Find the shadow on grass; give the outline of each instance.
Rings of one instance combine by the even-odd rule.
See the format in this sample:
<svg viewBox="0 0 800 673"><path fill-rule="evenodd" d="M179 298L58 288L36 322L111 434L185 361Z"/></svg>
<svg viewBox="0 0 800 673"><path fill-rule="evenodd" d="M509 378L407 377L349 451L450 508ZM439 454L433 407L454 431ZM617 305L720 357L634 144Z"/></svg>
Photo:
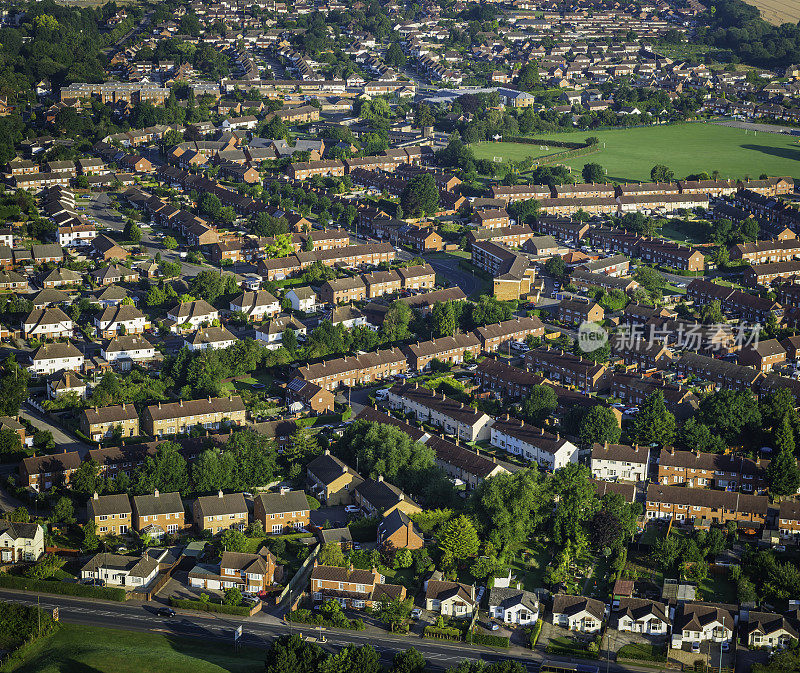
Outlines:
<svg viewBox="0 0 800 673"><path fill-rule="evenodd" d="M796 147L776 147L751 144L745 144L740 146L744 149L756 151L786 159L796 160L800 159L800 146Z"/></svg>

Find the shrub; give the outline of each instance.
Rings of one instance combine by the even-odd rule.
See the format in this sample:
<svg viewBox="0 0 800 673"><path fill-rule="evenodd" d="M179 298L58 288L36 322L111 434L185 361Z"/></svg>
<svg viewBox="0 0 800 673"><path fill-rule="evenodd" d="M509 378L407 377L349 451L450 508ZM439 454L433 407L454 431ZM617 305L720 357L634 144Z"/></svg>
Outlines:
<svg viewBox="0 0 800 673"><path fill-rule="evenodd" d="M242 616L249 616L251 608L246 606L225 605L212 603L207 601L188 599L182 599L170 598L170 605L177 608L211 612Z"/></svg>
<svg viewBox="0 0 800 673"><path fill-rule="evenodd" d="M543 621L540 615L540 617L535 624L531 629L529 635L529 644L531 649L535 649L539 637L542 630L543 625Z"/></svg>
<svg viewBox="0 0 800 673"><path fill-rule="evenodd" d="M101 599L122 602L126 600L125 590L121 588L105 587L95 587L86 585L34 579L5 574L0 574L0 587L27 591L63 595Z"/></svg>
<svg viewBox="0 0 800 673"><path fill-rule="evenodd" d="M426 626L424 630L424 637L429 638L452 640L461 640L462 633L460 629L449 627Z"/></svg>
<svg viewBox="0 0 800 673"><path fill-rule="evenodd" d="M509 637L490 634L486 634L478 632L471 632L466 635L465 640L468 643L472 643L480 645L484 645L494 647L501 647L508 648L510 645L510 641Z"/></svg>
<svg viewBox="0 0 800 673"><path fill-rule="evenodd" d="M332 627L343 628L361 631L365 630L365 625L362 619L359 618L351 620L346 619L342 621L327 619L321 614L315 614L311 611L306 609L298 609L292 612L288 612L285 617L288 621Z"/></svg>

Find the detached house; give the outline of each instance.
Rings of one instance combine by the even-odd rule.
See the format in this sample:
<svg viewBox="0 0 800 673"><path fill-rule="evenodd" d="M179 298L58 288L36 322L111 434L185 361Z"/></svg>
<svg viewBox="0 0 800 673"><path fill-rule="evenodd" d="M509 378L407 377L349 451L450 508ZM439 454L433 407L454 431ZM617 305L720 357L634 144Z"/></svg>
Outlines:
<svg viewBox="0 0 800 673"><path fill-rule="evenodd" d="M403 548L412 549L417 549L424 546L423 534L412 520L401 510L396 508L383 518L377 528L377 548L389 551Z"/></svg>
<svg viewBox="0 0 800 673"><path fill-rule="evenodd" d="M360 609L378 603L382 600L404 599L406 594L405 586L399 585L385 584L385 577L374 569L370 570L355 569L352 565L347 568L318 565L315 560L311 576L311 591L314 602L319 603L332 599L338 601L344 608Z"/></svg>
<svg viewBox="0 0 800 673"><path fill-rule="evenodd" d="M669 613L665 604L647 599L628 597L619 598L619 603L617 607L613 608L610 617L610 626L618 630L649 635L666 636L670 624Z"/></svg>
<svg viewBox="0 0 800 673"><path fill-rule="evenodd" d="M354 503L362 509L370 516L381 512L387 515L395 509L399 509L407 514L413 514L421 511L421 508L397 487L385 481L381 475L377 480L369 479L365 480L354 489L352 498Z"/></svg>
<svg viewBox="0 0 800 673"><path fill-rule="evenodd" d="M158 574L159 564L158 560L147 553L140 557L107 553L99 553L92 557L80 570L81 579L99 579L110 585L141 587L148 585Z"/></svg>
<svg viewBox="0 0 800 673"><path fill-rule="evenodd" d="M553 597L552 618L552 623L572 631L588 633L600 632L605 614L605 606L602 601L582 596L573 596L562 594L558 594Z"/></svg>
<svg viewBox="0 0 800 673"><path fill-rule="evenodd" d="M42 338L51 338L53 339L72 336L74 327L73 322L59 307L48 307L43 309L35 309L24 319L22 327L24 337L29 339L33 337Z"/></svg>
<svg viewBox="0 0 800 673"><path fill-rule="evenodd" d="M32 355L29 369L33 375L45 376L64 371L79 371L83 366L85 359L83 354L70 342L62 343L47 343L39 347Z"/></svg>
<svg viewBox="0 0 800 673"><path fill-rule="evenodd" d="M269 587L276 581L281 580L283 573L283 567L277 564L276 557L265 548L254 554L228 551L223 552L218 566L214 565L198 564L188 574L189 586L196 589L224 590L228 588L237 588L244 592L255 594Z"/></svg>
<svg viewBox="0 0 800 673"><path fill-rule="evenodd" d="M425 595L425 606L427 610L440 613L445 616L460 618L470 617L477 606L475 598L475 585L467 585L462 583L442 580L428 580Z"/></svg>
<svg viewBox="0 0 800 673"><path fill-rule="evenodd" d="M170 327L171 331L177 333L184 330L192 330L196 329L204 324L210 325L213 321L219 319L219 312L207 302L201 299L193 301L181 303L169 310L167 314L167 318L171 323Z"/></svg>
<svg viewBox="0 0 800 673"><path fill-rule="evenodd" d="M0 563L36 562L45 552L44 530L39 524L14 522L0 520Z"/></svg>
<svg viewBox="0 0 800 673"><path fill-rule="evenodd" d="M785 649L791 642L800 639L797 622L781 614L750 611L746 628L747 646L751 648L767 647L773 649Z"/></svg>
<svg viewBox="0 0 800 673"><path fill-rule="evenodd" d="M312 495L322 503L330 506L351 504L354 489L363 482L363 478L338 458L331 455L327 448L324 453L307 464L307 483Z"/></svg>
<svg viewBox="0 0 800 673"><path fill-rule="evenodd" d="M738 617L734 617L736 606L730 605L703 603L682 603L677 606L674 618L674 624L672 634L672 648L679 649L683 643L704 642L708 641L720 643L725 642L731 642Z"/></svg>
<svg viewBox="0 0 800 673"><path fill-rule="evenodd" d="M539 617L540 610L538 601L535 595L531 592L511 587L496 587L490 588L488 600L489 612L491 617L502 620L506 624L526 626L534 624Z"/></svg>

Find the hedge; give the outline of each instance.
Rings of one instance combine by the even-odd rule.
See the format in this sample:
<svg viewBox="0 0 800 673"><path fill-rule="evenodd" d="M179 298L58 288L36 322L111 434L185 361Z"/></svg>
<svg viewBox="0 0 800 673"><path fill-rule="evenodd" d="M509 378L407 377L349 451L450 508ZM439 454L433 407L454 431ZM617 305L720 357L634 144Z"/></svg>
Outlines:
<svg viewBox="0 0 800 673"><path fill-rule="evenodd" d="M78 584L40 580L5 574L0 574L0 588L16 589L25 591L91 598L122 602L126 601L126 592L123 588L100 587Z"/></svg>
<svg viewBox="0 0 800 673"><path fill-rule="evenodd" d="M321 614L314 614L311 610L303 609L299 609L286 614L286 619L291 622L312 624L336 628L350 629L360 631L365 630L365 626L363 620L359 618L340 623L336 623L326 618Z"/></svg>
<svg viewBox="0 0 800 673"><path fill-rule="evenodd" d="M201 601L190 599L178 599L170 597L170 605L177 608L201 611L212 612L242 616L250 616L251 607L245 606L234 606Z"/></svg>
<svg viewBox="0 0 800 673"><path fill-rule="evenodd" d="M464 642L495 647L501 647L506 648L510 647L510 641L509 637L490 634L486 634L478 632L471 632L466 635Z"/></svg>
<svg viewBox="0 0 800 673"><path fill-rule="evenodd" d="M546 646L545 651L549 654L589 659L599 659L599 653L593 653L586 649L578 647L560 646L561 645L550 643Z"/></svg>
<svg viewBox="0 0 800 673"><path fill-rule="evenodd" d="M529 641L530 648L533 650L535 647L543 627L543 621L540 614L540 617L532 628L530 632Z"/></svg>
<svg viewBox="0 0 800 673"><path fill-rule="evenodd" d="M461 640L462 632L460 629L449 627L426 626L423 633L424 637L449 640Z"/></svg>

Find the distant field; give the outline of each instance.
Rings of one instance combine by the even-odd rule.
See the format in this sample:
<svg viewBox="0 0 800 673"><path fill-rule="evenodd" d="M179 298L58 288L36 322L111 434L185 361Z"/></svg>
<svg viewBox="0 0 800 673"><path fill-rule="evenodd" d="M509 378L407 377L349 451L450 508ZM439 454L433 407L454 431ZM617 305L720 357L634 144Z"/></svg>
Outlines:
<svg viewBox="0 0 800 673"><path fill-rule="evenodd" d="M264 653L262 649L245 647L234 653L232 644L176 638L165 634L137 633L102 628L62 625L57 633L31 648L27 661L21 665L7 668L15 673L152 673L256 673L263 670Z"/></svg>
<svg viewBox="0 0 800 673"><path fill-rule="evenodd" d="M597 136L601 145L599 152L569 160L564 164L579 171L585 163L596 162L606 169L609 181L648 181L653 164L661 163L670 167L678 179L693 173L719 171L721 176L733 178L756 177L763 173L773 175L800 176L800 137L769 133L760 133L712 124L696 123L596 131L581 131L541 137L581 143L587 136ZM552 153L556 148L541 151L538 145L486 142L472 145L475 155L480 158L518 161L526 156L539 156Z"/></svg>
<svg viewBox="0 0 800 673"><path fill-rule="evenodd" d="M800 0L746 0L744 1L758 8L761 12L762 18L772 24L776 25L780 25L784 23L790 23L797 24L800 19Z"/></svg>

